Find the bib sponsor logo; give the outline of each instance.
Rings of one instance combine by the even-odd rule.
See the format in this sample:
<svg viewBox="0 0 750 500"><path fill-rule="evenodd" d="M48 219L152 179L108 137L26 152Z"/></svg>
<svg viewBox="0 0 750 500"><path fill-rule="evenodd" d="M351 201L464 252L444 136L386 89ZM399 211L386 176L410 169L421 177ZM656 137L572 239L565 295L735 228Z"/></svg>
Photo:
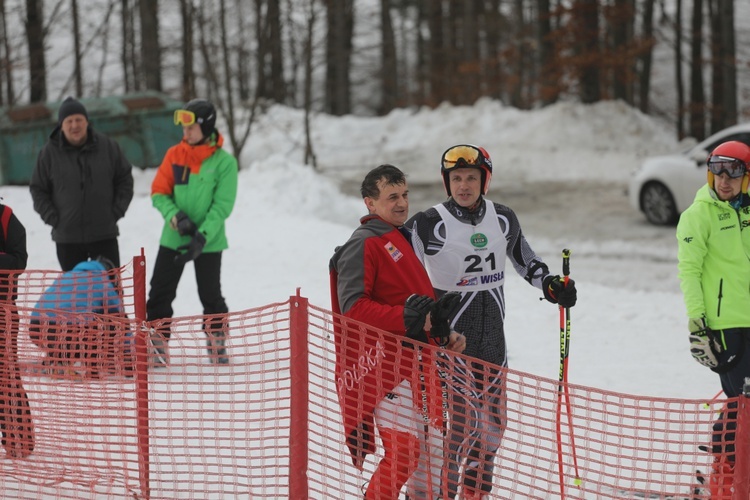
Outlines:
<svg viewBox="0 0 750 500"><path fill-rule="evenodd" d="M398 262L403 256L403 255L398 248L397 248L390 241L384 245L384 247L394 261L394 262Z"/></svg>
<svg viewBox="0 0 750 500"><path fill-rule="evenodd" d="M480 277L481 283L483 284L499 282L503 280L504 276L504 272L498 272L490 275L485 275Z"/></svg>
<svg viewBox="0 0 750 500"><path fill-rule="evenodd" d="M488 240L486 236L482 233L474 233L470 238L470 242L474 247L479 248L483 248L488 244Z"/></svg>
<svg viewBox="0 0 750 500"><path fill-rule="evenodd" d="M456 286L473 286L477 284L478 284L478 279L477 277L465 276L467 277L462 277L456 284Z"/></svg>

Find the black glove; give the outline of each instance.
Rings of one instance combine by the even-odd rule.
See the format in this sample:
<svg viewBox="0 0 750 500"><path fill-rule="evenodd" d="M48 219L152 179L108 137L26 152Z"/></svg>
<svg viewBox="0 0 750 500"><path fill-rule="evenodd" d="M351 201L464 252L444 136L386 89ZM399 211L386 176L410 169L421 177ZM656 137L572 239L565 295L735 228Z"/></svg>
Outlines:
<svg viewBox="0 0 750 500"><path fill-rule="evenodd" d="M185 253L179 255L174 258L175 263L184 265L186 263L196 258L201 254L206 243L206 238L200 231L196 231L190 242L177 248L178 251L185 251Z"/></svg>
<svg viewBox="0 0 750 500"><path fill-rule="evenodd" d="M183 236L189 235L192 236L196 233L197 228L194 222L183 212L179 211L175 216L176 222L176 228L180 235Z"/></svg>
<svg viewBox="0 0 750 500"><path fill-rule="evenodd" d="M577 292L575 286L575 280L569 279L566 286L564 280L559 276L547 276L543 283L543 290L544 296L549 302L558 304L565 308L573 307L576 303L577 299Z"/></svg>
<svg viewBox="0 0 750 500"><path fill-rule="evenodd" d="M436 301L431 311L431 325L430 336L435 339L438 345L445 346L448 342L451 330L451 321L460 307L461 295L459 292L447 292Z"/></svg>
<svg viewBox="0 0 750 500"><path fill-rule="evenodd" d="M424 332L424 327L427 314L429 314L435 301L429 296L413 294L406 301L404 307L404 321L406 332L406 337L424 342L428 340Z"/></svg>

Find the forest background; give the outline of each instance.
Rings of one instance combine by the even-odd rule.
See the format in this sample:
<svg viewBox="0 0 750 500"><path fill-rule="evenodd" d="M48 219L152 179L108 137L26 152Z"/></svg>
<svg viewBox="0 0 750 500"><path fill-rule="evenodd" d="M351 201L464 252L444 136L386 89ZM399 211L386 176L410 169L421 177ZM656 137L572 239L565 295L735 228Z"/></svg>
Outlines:
<svg viewBox="0 0 750 500"><path fill-rule="evenodd" d="M0 0L0 107L61 100L64 96L96 97L156 89L184 101L196 96L210 98L221 111L229 144L239 157L259 115L276 103L305 110L305 163L316 167L319 161L309 134L310 113L384 115L397 108L435 107L444 102L456 105L472 104L484 96L519 109L537 109L561 101L590 103L616 99L663 121L679 139L689 136L699 139L750 116L750 32L742 21L750 18L750 2L724 0L211 0Z"/></svg>

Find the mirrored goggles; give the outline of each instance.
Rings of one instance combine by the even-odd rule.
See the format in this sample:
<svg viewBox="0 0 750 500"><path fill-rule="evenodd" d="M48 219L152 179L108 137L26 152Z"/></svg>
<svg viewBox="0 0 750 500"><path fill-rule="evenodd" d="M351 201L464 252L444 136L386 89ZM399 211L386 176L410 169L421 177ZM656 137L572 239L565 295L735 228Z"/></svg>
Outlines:
<svg viewBox="0 0 750 500"><path fill-rule="evenodd" d="M473 146L465 145L459 145L451 148L444 153L442 159L442 166L444 170L449 170L454 168L477 167L487 166L487 162L485 157L481 150Z"/></svg>
<svg viewBox="0 0 750 500"><path fill-rule="evenodd" d="M188 126L196 123L196 116L192 111L179 109L174 112L174 125L183 125Z"/></svg>
<svg viewBox="0 0 750 500"><path fill-rule="evenodd" d="M739 178L746 174L746 166L744 162L738 159L718 156L715 156L708 159L708 168L714 175L718 176L725 172L730 178Z"/></svg>

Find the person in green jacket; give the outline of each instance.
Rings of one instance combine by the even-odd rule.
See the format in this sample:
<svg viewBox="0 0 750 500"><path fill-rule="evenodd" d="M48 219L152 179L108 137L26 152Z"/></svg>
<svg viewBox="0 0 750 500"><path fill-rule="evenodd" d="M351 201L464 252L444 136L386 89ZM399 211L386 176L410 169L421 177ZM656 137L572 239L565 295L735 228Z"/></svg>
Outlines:
<svg viewBox="0 0 750 500"><path fill-rule="evenodd" d="M228 246L224 223L231 213L236 199L238 179L238 164L235 158L222 148L223 138L215 128L216 110L212 103L203 99L193 99L174 114L174 123L183 127L183 140L168 150L153 180L151 193L153 206L162 214L165 221L151 281L151 286L147 303L147 319L155 330L151 340L155 350L154 363L168 364L167 342L170 337L170 321L173 315L172 305L185 264L193 260L199 296L205 317L203 327L208 339L208 352L212 362L222 364L229 363L225 344L227 332L226 315L228 308L222 294L220 281L222 253Z"/></svg>
<svg viewBox="0 0 750 500"><path fill-rule="evenodd" d="M750 375L750 253L750 198L748 191L750 147L742 142L730 141L718 145L708 158L707 184L698 190L694 202L682 215L677 227L679 276L687 312L691 353L698 362L718 373L724 393L731 398L741 395L745 378ZM731 486L734 463L734 445L736 425L736 403L731 403L714 424L711 452L716 456L709 480L712 498L724 498Z"/></svg>

